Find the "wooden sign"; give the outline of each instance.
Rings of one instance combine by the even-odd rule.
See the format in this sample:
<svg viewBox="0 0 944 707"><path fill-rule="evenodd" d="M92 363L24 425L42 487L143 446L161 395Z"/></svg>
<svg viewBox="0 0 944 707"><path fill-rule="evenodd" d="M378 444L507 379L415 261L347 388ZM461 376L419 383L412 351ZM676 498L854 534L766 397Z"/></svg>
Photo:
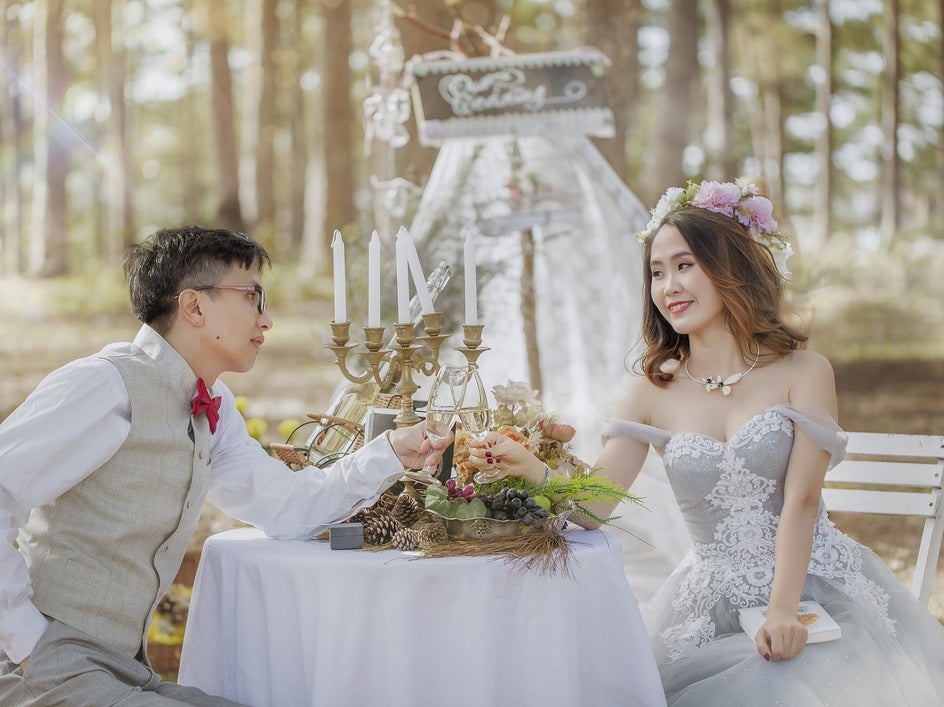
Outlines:
<svg viewBox="0 0 944 707"><path fill-rule="evenodd" d="M413 78L413 98L421 142L425 145L437 145L447 138L523 134L561 133L613 137L613 113L608 106L603 78L606 60L600 52L593 50L518 55L510 57L428 61L412 60L407 67Z"/></svg>

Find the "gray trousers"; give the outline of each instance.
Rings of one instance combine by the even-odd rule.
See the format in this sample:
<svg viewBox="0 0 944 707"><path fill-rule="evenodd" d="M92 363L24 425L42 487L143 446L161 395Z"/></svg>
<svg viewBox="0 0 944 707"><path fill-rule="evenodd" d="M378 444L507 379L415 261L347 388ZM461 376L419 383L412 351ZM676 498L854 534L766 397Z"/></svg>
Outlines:
<svg viewBox="0 0 944 707"><path fill-rule="evenodd" d="M53 620L34 649L24 670L10 661L5 654L0 653L0 705L7 707L107 707L115 705L123 707L170 707L174 705L189 705L203 707L240 707L235 703L220 697L211 696L198 689L161 681L160 676L148 666L109 647L94 637Z"/></svg>

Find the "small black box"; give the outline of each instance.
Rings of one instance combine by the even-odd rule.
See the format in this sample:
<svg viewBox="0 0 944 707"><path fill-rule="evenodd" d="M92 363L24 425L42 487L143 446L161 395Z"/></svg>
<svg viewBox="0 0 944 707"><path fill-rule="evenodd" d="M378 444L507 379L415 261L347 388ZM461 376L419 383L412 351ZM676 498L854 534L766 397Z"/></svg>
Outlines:
<svg viewBox="0 0 944 707"><path fill-rule="evenodd" d="M332 550L358 549L363 547L363 525L360 523L340 523L329 526L329 542Z"/></svg>

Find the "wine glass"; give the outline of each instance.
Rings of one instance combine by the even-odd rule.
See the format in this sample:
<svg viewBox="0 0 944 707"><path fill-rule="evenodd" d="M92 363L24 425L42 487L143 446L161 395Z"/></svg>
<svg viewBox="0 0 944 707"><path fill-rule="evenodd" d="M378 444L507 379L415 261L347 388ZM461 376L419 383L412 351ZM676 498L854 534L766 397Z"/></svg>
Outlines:
<svg viewBox="0 0 944 707"><path fill-rule="evenodd" d="M458 408L458 416L464 431L475 440L481 441L490 428L491 422L491 412L484 386L475 367L469 366L466 370L466 383L463 397ZM505 475L500 469L481 470L474 475L473 480L479 483L487 483L500 479Z"/></svg>
<svg viewBox="0 0 944 707"><path fill-rule="evenodd" d="M432 440L447 439L465 392L466 382L466 371L464 367L442 365L430 389L426 412L426 435ZM427 467L423 471L433 476L434 469Z"/></svg>

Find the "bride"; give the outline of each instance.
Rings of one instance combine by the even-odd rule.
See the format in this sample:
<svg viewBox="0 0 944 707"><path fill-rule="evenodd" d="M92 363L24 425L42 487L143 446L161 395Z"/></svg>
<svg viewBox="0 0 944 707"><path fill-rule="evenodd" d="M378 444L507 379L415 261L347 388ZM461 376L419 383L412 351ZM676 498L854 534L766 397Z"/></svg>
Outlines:
<svg viewBox="0 0 944 707"><path fill-rule="evenodd" d="M820 497L825 471L844 454L845 435L835 423L837 404L833 371L825 357L803 349L807 336L782 320L783 272L791 246L771 216L772 204L747 183L704 182L670 190L660 201L644 235L644 276L648 289L643 318L644 351L639 361L643 374L632 381L604 429L605 445L595 466L627 488L636 480L651 445L662 455L672 489L693 541L688 553L648 605L646 616L669 705L789 704L944 705L944 628L885 567L876 555L838 531L828 519ZM496 467L539 484L548 470L520 445L492 432L472 450L471 462L478 467ZM842 627L842 639L807 647L807 629L796 619L799 601L817 600ZM768 604L767 618L753 637L739 628L738 610ZM607 518L613 509L603 504L590 508L597 517ZM599 525L588 518L576 520L587 528Z"/></svg>

